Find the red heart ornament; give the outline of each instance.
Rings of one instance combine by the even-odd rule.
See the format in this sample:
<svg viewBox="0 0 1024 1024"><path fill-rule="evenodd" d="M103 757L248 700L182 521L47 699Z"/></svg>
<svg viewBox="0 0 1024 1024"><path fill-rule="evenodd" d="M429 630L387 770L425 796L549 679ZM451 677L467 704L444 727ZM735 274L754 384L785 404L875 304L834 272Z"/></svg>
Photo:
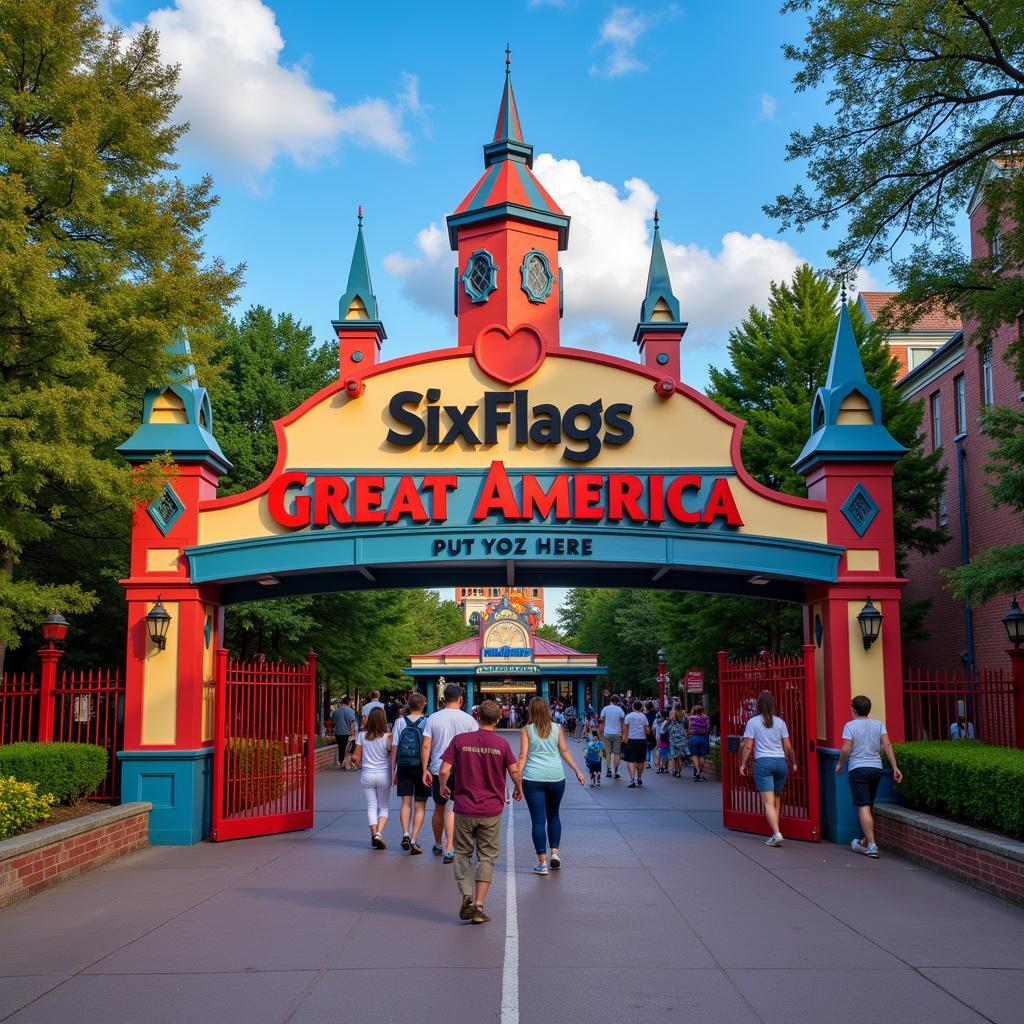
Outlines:
<svg viewBox="0 0 1024 1024"><path fill-rule="evenodd" d="M530 326L522 325L510 330L498 323L482 329L474 344L474 355L479 366L490 377L510 385L518 383L532 376L540 366L545 356L544 344L538 332Z"/></svg>

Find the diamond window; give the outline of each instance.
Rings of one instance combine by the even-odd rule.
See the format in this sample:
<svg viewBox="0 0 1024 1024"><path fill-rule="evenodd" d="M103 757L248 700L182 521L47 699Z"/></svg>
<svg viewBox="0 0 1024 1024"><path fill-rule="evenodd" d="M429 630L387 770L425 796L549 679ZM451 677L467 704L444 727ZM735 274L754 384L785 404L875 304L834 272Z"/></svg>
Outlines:
<svg viewBox="0 0 1024 1024"><path fill-rule="evenodd" d="M522 288L531 302L536 303L543 303L550 294L552 289L553 278L547 257L544 253L538 250L530 250L524 257L521 269Z"/></svg>
<svg viewBox="0 0 1024 1024"><path fill-rule="evenodd" d="M841 512L859 536L863 536L880 511L879 507L862 483L858 483L841 507Z"/></svg>
<svg viewBox="0 0 1024 1024"><path fill-rule="evenodd" d="M148 506L148 513L163 535L167 535L177 520L185 510L185 506L169 484L165 484L162 494Z"/></svg>
<svg viewBox="0 0 1024 1024"><path fill-rule="evenodd" d="M496 288L497 267L488 251L480 249L475 252L470 256L466 270L461 277L466 294L473 303L485 302Z"/></svg>

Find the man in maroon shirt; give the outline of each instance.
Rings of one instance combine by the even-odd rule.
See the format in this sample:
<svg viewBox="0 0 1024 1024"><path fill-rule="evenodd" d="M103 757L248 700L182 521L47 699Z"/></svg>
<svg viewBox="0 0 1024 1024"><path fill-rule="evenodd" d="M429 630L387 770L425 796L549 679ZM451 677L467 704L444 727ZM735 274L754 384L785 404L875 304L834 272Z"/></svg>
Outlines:
<svg viewBox="0 0 1024 1024"><path fill-rule="evenodd" d="M521 775L516 758L506 740L495 732L502 711L495 701L485 700L479 707L480 730L456 735L443 754L440 772L440 793L447 799L450 795L448 780L455 769L454 790L454 873L462 897L459 918L480 925L490 920L484 910L484 903L492 880L494 864L500 854L500 823L506 800L505 777L507 772L514 782L513 799L522 800ZM475 846L477 859L475 874L472 861Z"/></svg>

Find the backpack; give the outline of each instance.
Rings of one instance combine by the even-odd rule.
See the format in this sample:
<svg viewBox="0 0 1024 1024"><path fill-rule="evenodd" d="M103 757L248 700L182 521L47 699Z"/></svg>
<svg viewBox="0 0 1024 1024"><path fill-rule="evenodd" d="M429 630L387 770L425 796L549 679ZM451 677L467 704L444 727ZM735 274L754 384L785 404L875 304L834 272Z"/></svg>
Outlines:
<svg viewBox="0 0 1024 1024"><path fill-rule="evenodd" d="M405 727L399 740L397 751L397 765L402 766L417 766L421 764L421 755L420 751L426 716L422 716L416 722L412 722L408 716L403 716Z"/></svg>

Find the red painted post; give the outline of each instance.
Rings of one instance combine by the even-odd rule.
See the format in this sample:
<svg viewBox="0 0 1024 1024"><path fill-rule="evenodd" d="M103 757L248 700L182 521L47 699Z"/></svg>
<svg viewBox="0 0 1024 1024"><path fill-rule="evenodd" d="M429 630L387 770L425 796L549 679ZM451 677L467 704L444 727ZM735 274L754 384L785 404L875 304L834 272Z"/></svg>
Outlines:
<svg viewBox="0 0 1024 1024"><path fill-rule="evenodd" d="M225 734L227 690L226 685L228 650L224 648L218 648L215 653L214 724L214 752L212 770L212 793L211 840L218 841L220 826L223 814L227 741L226 743Z"/></svg>
<svg viewBox="0 0 1024 1024"><path fill-rule="evenodd" d="M55 725L55 693L57 665L64 652L58 648L51 642L49 646L38 652L42 664L39 697L38 742L53 742Z"/></svg>
<svg viewBox="0 0 1024 1024"><path fill-rule="evenodd" d="M306 663L309 676L307 688L307 718L306 722L307 730L306 799L305 810L312 810L314 803L315 760L315 729L316 677L317 655L313 652L309 652L306 659Z"/></svg>
<svg viewBox="0 0 1024 1024"><path fill-rule="evenodd" d="M1024 651L1016 647L1006 651L1011 661L1013 687L1014 695L1014 712L1015 740L1017 748L1024 749Z"/></svg>

